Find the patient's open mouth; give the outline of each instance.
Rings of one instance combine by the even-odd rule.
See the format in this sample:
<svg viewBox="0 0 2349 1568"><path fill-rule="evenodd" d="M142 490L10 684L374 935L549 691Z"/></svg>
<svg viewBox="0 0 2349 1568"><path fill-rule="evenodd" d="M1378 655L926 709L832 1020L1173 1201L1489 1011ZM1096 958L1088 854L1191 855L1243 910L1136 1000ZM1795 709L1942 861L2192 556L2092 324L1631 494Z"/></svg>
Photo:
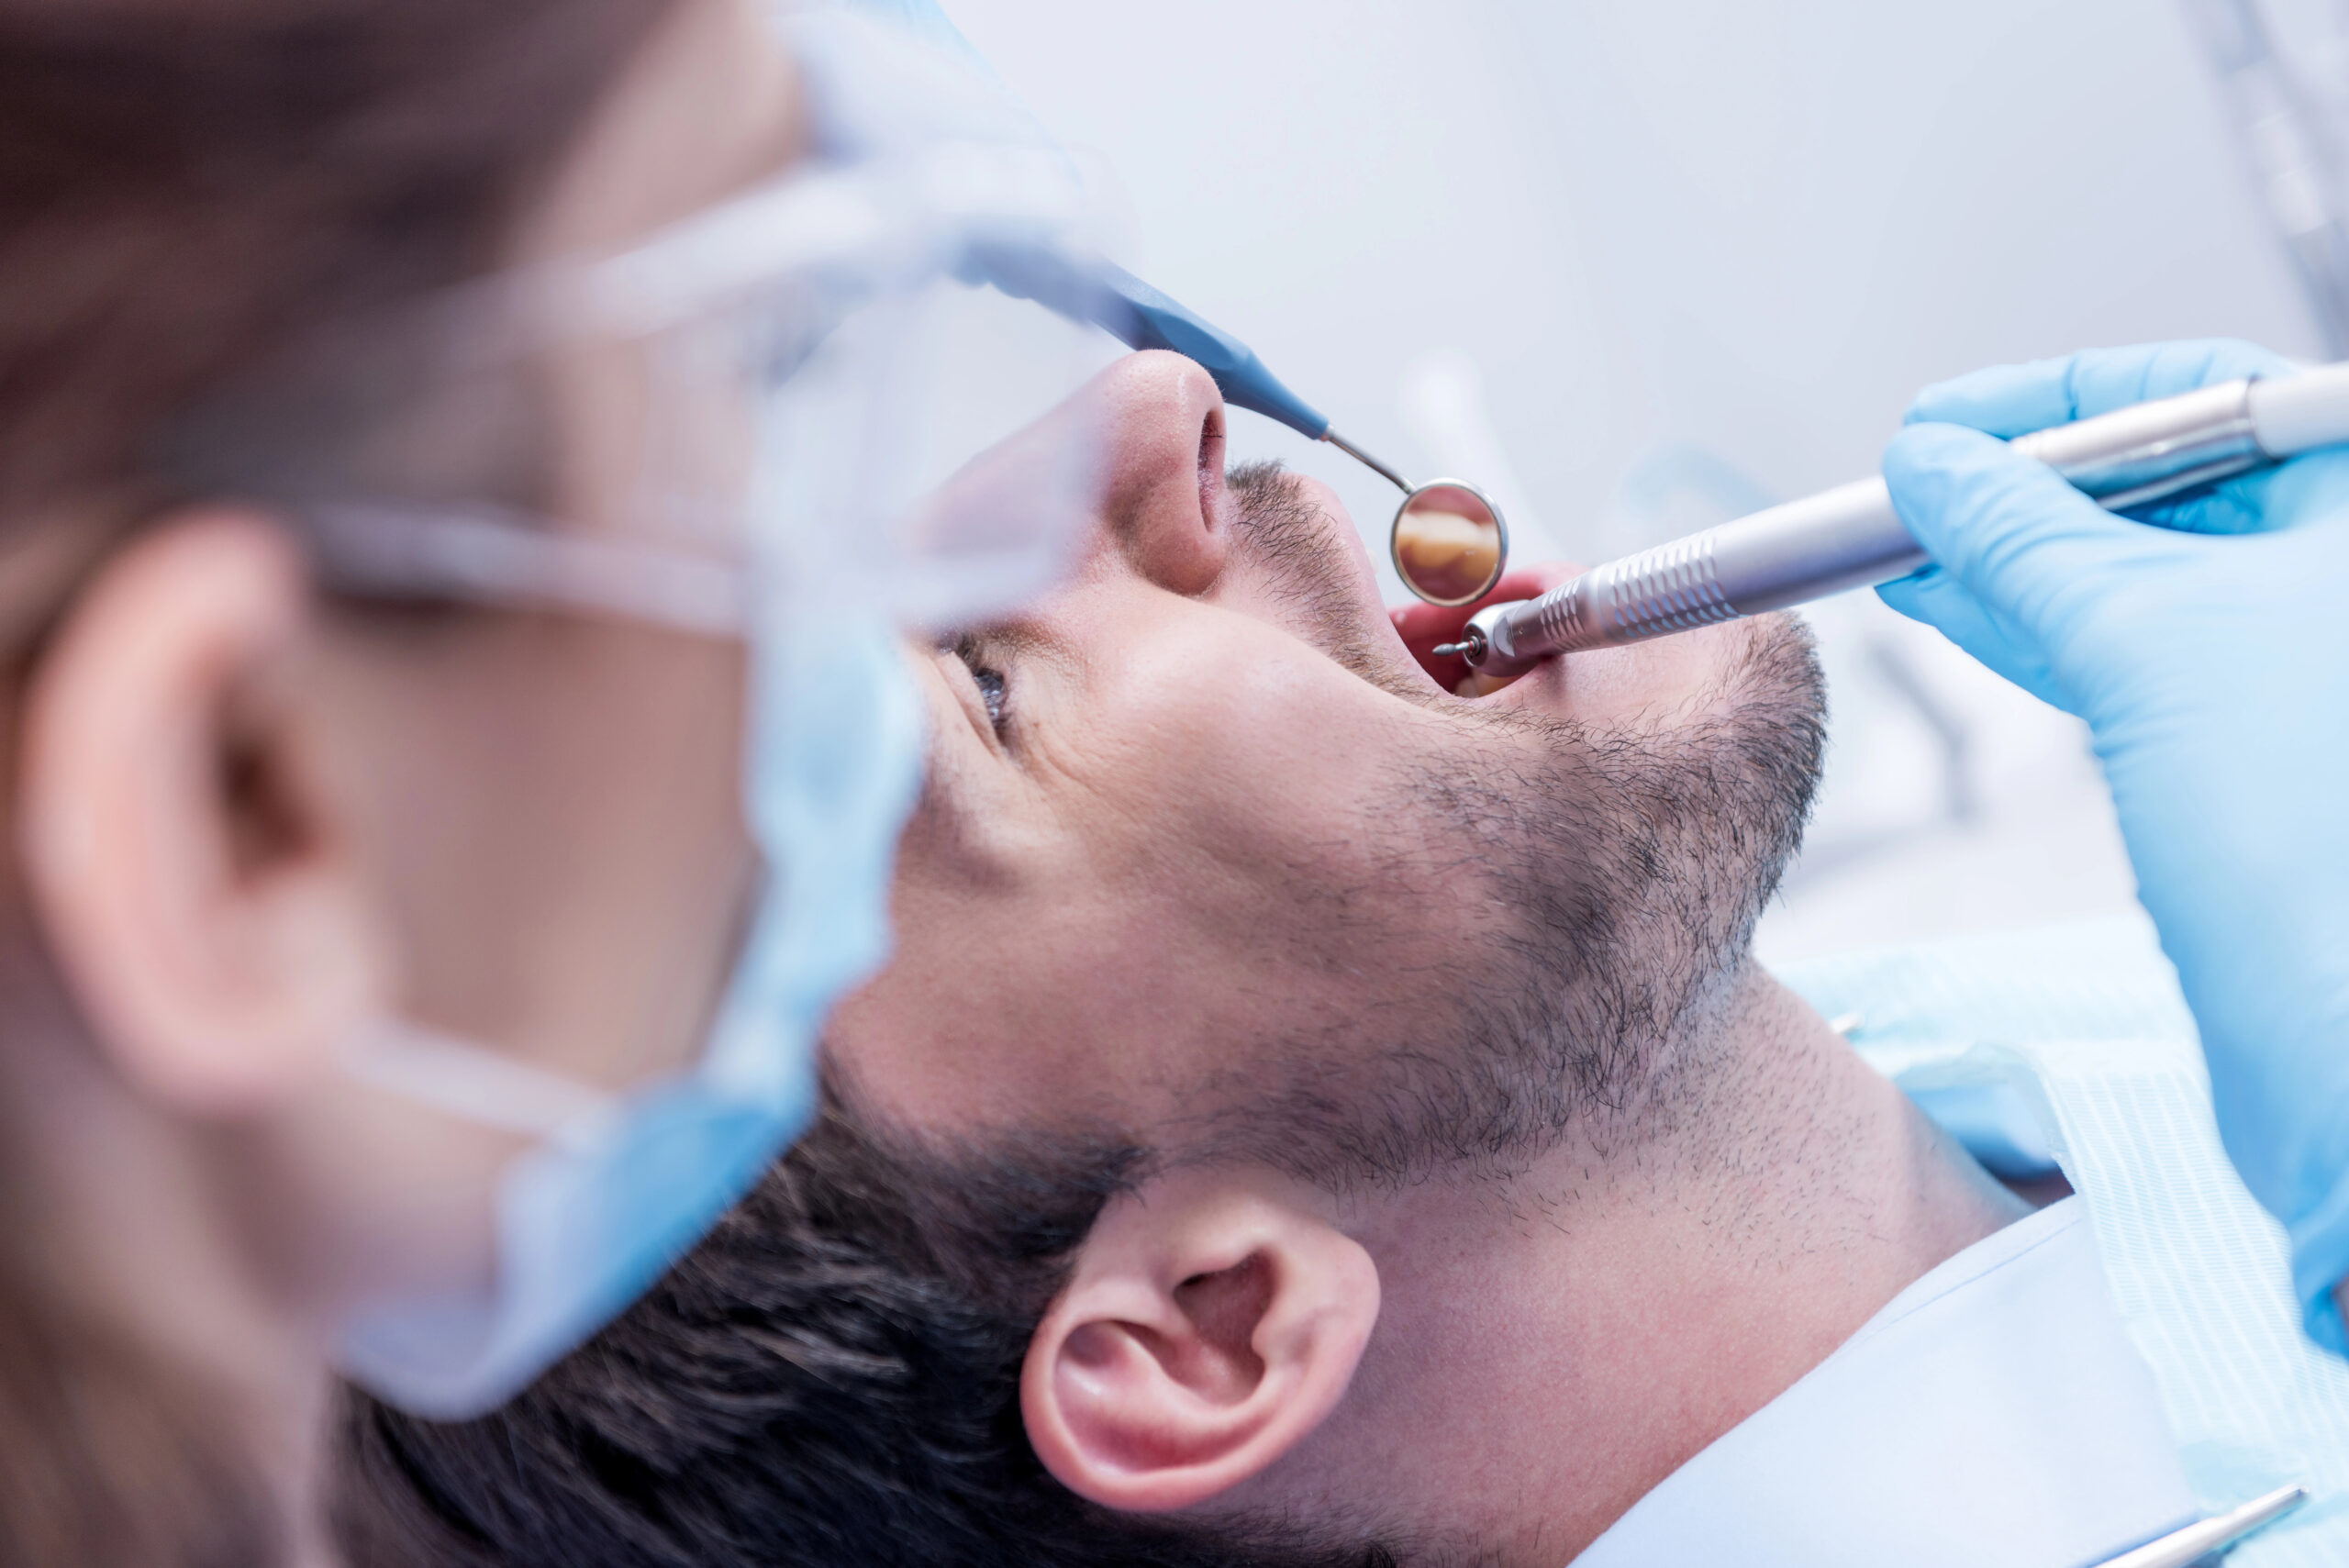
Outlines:
<svg viewBox="0 0 2349 1568"><path fill-rule="evenodd" d="M1486 696L1510 684L1475 676L1461 657L1437 657L1436 647L1458 639L1471 616L1486 606L1536 596L1575 577L1581 568L1565 562L1538 562L1504 573L1492 592L1471 605L1447 607L1420 602L1386 610L1389 627L1411 660L1411 672L1395 665L1393 646L1363 622L1365 616L1381 608L1374 571L1363 541L1334 493L1271 464L1259 462L1236 469L1229 475L1229 492L1237 504L1235 550L1252 554L1264 575L1280 585L1291 628L1365 678L1406 696Z"/></svg>
<svg viewBox="0 0 2349 1568"><path fill-rule="evenodd" d="M1478 676L1458 655L1438 656L1434 649L1456 641L1472 616L1489 606L1531 598L1572 578L1580 568L1560 563L1520 568L1505 573L1491 594L1468 606L1444 607L1418 602L1388 611L1396 629L1419 667L1443 692L1477 698L1505 688L1512 680Z"/></svg>

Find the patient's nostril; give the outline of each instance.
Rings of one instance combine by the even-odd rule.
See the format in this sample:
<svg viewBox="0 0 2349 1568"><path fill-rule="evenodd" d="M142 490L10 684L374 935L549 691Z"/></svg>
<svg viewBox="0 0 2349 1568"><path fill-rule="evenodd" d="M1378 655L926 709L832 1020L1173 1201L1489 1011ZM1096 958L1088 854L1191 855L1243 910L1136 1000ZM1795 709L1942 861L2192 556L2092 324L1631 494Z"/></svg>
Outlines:
<svg viewBox="0 0 2349 1568"><path fill-rule="evenodd" d="M1198 490L1202 519L1208 533L1221 531L1226 522L1226 439L1221 406L1209 407L1202 422L1197 456Z"/></svg>
<svg viewBox="0 0 2349 1568"><path fill-rule="evenodd" d="M1222 572L1233 519L1222 473L1226 424L1220 395L1211 379L1195 362L1163 352L1133 355L1102 382L1108 441L1103 517L1106 531L1135 571L1156 585L1185 595L1205 593Z"/></svg>

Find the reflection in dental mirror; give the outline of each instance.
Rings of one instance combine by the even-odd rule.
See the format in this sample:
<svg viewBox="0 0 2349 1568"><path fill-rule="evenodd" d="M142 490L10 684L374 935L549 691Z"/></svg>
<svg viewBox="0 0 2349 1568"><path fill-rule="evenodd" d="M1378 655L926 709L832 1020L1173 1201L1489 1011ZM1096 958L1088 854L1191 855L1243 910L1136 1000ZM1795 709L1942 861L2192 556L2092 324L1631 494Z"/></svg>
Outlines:
<svg viewBox="0 0 2349 1568"><path fill-rule="evenodd" d="M1497 582L1507 562L1507 534L1498 509L1477 490L1454 481L1442 481L1413 490L1397 511L1393 527L1390 553L1403 584L1419 598L1435 605L1466 605L1485 595Z"/></svg>

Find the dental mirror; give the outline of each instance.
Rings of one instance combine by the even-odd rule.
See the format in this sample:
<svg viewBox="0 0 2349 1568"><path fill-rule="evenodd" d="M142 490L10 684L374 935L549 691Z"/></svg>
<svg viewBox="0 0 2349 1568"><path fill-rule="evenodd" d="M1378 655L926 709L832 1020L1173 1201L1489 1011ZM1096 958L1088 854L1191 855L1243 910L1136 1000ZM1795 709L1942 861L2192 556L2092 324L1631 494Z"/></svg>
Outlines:
<svg viewBox="0 0 2349 1568"><path fill-rule="evenodd" d="M1448 478L1409 489L1394 519L1390 539L1390 557L1404 585L1423 602L1444 606L1465 606L1482 597L1497 585L1508 562L1508 535L1499 508L1475 487Z"/></svg>

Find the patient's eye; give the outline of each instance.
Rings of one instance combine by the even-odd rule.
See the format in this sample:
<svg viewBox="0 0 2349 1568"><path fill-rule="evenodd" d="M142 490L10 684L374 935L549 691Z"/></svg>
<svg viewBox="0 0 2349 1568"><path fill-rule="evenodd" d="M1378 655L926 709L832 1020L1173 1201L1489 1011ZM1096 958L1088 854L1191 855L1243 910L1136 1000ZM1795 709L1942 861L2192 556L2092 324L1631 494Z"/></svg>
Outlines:
<svg viewBox="0 0 2349 1568"><path fill-rule="evenodd" d="M1005 727L1008 684L1005 675L987 662L986 657L974 636L963 635L954 642L953 652L968 670L976 687L990 722L999 735Z"/></svg>

